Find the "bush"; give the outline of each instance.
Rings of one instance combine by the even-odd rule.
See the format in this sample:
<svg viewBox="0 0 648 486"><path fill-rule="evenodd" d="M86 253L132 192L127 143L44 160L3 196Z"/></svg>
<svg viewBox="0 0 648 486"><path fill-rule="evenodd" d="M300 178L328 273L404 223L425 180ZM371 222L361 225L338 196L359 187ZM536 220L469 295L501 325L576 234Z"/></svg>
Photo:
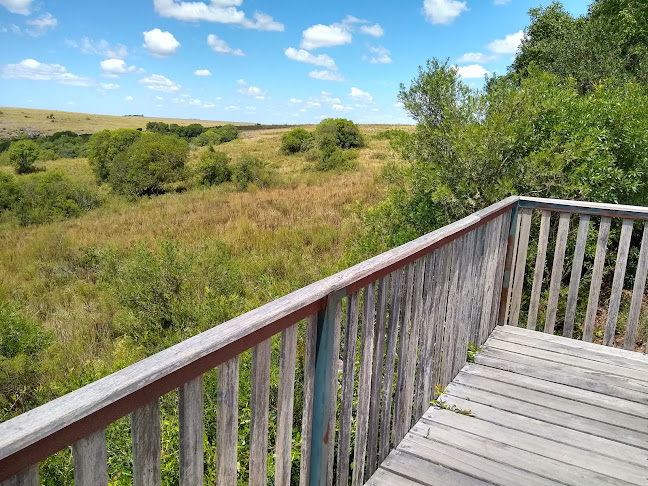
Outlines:
<svg viewBox="0 0 648 486"><path fill-rule="evenodd" d="M339 147L331 144L323 147L315 166L316 170L320 171L324 171L336 169L343 170L350 170L357 167L357 160L358 154L356 150L343 150Z"/></svg>
<svg viewBox="0 0 648 486"><path fill-rule="evenodd" d="M285 154L294 154L300 152L306 152L312 147L314 139L313 134L302 128L296 128L287 132L282 135L281 152Z"/></svg>
<svg viewBox="0 0 648 486"><path fill-rule="evenodd" d="M255 184L261 186L267 186L269 183L269 173L264 163L259 158L251 156L244 156L239 162L235 164L232 170L232 179L240 189L246 189L249 184Z"/></svg>
<svg viewBox="0 0 648 486"><path fill-rule="evenodd" d="M21 181L20 196L19 200L15 202L13 209L21 225L45 223L79 216L87 210L97 207L101 204L101 200L96 192L72 182L62 171L52 171L44 174L34 174Z"/></svg>
<svg viewBox="0 0 648 486"><path fill-rule="evenodd" d="M35 142L31 140L21 140L12 143L9 149L9 159L12 165L14 166L16 173L21 174L33 172L35 170L34 163L38 156L39 149Z"/></svg>
<svg viewBox="0 0 648 486"><path fill-rule="evenodd" d="M88 143L89 152L88 159L97 180L100 183L108 181L114 159L120 154L125 152L142 136L142 132L134 129L118 129L113 131L105 130L96 133L92 135Z"/></svg>
<svg viewBox="0 0 648 486"><path fill-rule="evenodd" d="M22 192L20 185L16 182L15 178L10 175L0 171L0 214L4 211L12 209L21 198Z"/></svg>
<svg viewBox="0 0 648 486"><path fill-rule="evenodd" d="M210 146L201 156L200 163L198 169L200 176L200 183L211 186L230 181L232 177L232 171L230 165L230 160L226 153L214 151L213 147Z"/></svg>
<svg viewBox="0 0 648 486"><path fill-rule="evenodd" d="M238 129L233 125L229 124L221 127L214 127L204 132L195 139L196 144L200 146L213 145L217 145L231 141L238 138L239 133Z"/></svg>
<svg viewBox="0 0 648 486"><path fill-rule="evenodd" d="M314 132L314 137L316 142L320 148L333 144L343 149L358 148L365 146L365 142L364 137L360 131L359 127L349 120L340 118L336 119L329 118L324 120L317 125Z"/></svg>
<svg viewBox="0 0 648 486"><path fill-rule="evenodd" d="M56 160L60 157L58 155L54 150L50 149L40 149L39 151L37 160L41 161L45 161Z"/></svg>
<svg viewBox="0 0 648 486"><path fill-rule="evenodd" d="M188 152L188 145L185 141L173 136L145 132L127 149L117 154L110 167L109 181L114 191L120 194L137 197L144 195L160 194L164 191L165 185L180 180L184 177L184 170Z"/></svg>
<svg viewBox="0 0 648 486"><path fill-rule="evenodd" d="M220 136L220 143L224 143L232 141L238 138L239 134L239 130L235 125L227 124L217 129Z"/></svg>

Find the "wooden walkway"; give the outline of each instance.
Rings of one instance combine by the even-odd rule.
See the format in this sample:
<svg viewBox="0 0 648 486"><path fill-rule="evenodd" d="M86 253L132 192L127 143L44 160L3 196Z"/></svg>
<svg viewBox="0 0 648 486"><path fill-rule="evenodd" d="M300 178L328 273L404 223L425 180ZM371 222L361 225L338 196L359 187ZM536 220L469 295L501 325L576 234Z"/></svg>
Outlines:
<svg viewBox="0 0 648 486"><path fill-rule="evenodd" d="M376 486L423 485L507 485L511 486L556 485L648 485L648 356L641 354L508 326L494 330L473 363L467 364L442 396L442 409L432 405L366 484Z"/></svg>

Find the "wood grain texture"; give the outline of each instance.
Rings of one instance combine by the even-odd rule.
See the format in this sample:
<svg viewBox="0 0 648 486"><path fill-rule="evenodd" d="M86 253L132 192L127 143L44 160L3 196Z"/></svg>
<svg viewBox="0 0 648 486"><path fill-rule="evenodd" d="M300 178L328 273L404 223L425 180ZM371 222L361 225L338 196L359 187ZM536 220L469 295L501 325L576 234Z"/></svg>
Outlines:
<svg viewBox="0 0 648 486"><path fill-rule="evenodd" d="M602 217L600 224L593 270L592 271L592 277L585 320L583 326L583 341L592 342L594 331L594 326L596 315L598 308L603 271L604 270L608 239L610 231L611 221L611 217Z"/></svg>
<svg viewBox="0 0 648 486"><path fill-rule="evenodd" d="M638 322L639 320L644 293L647 274L648 274L648 222L644 222L643 232L640 250L635 277L631 303L626 328L626 332L624 340L624 349L629 350L633 350L635 346Z"/></svg>
<svg viewBox="0 0 648 486"><path fill-rule="evenodd" d="M498 278L499 268L503 267L500 260L501 256L502 227L507 215L501 215L487 225L486 246L484 250L482 263L483 267L483 297L480 311L478 332L474 343L479 346L485 341L493 325L493 308L499 306L499 301L497 297L501 296L502 277Z"/></svg>
<svg viewBox="0 0 648 486"><path fill-rule="evenodd" d="M6 480L0 482L0 486L40 486L39 475L39 468L38 464L37 464L30 467L25 470L20 472Z"/></svg>
<svg viewBox="0 0 648 486"><path fill-rule="evenodd" d="M74 464L74 480L76 486L108 486L107 458L106 437L105 429L93 433L93 434L73 444L72 449Z"/></svg>
<svg viewBox="0 0 648 486"><path fill-rule="evenodd" d="M268 449L268 428L269 422L268 413L270 388L271 338L257 345L252 350L252 357L250 407L251 416L250 429L250 447L249 484L255 486L266 486L268 479L267 465ZM307 382L304 388L304 399L305 407L310 397L312 408L312 384L309 398ZM306 433L310 439L310 430Z"/></svg>
<svg viewBox="0 0 648 486"><path fill-rule="evenodd" d="M504 324L507 307L506 296L506 286L509 284L506 281L506 267L509 256L509 243L511 227L513 215L513 210L505 213L501 216L502 220L500 238L500 242L498 246L497 261L495 280L494 294L492 307L492 315L490 321L490 327L489 331L491 331L500 323ZM488 335L488 331L480 338L480 344L484 343Z"/></svg>
<svg viewBox="0 0 648 486"><path fill-rule="evenodd" d="M465 236L452 242L452 250L451 248L452 259L450 267L449 284L449 292L442 350L441 377L439 381L439 388L443 389L446 385L450 383L453 377L453 368L457 335L457 329L460 324L459 305L461 293L461 273L463 270L462 261L465 248Z"/></svg>
<svg viewBox="0 0 648 486"><path fill-rule="evenodd" d="M513 210L512 218L515 215L515 222L510 229L507 240L507 248L506 265L509 265L507 274L505 269L503 281L503 295L506 288L506 294L505 301L501 303L498 315L498 325L508 325L511 306L511 302L513 290L513 282L514 278L521 223L521 216L519 208L517 203ZM513 247L511 253L509 253L509 247Z"/></svg>
<svg viewBox="0 0 648 486"><path fill-rule="evenodd" d="M527 196L520 196L517 201L524 207L531 207L541 209L547 209L557 211L564 211L574 213L580 213L598 216L602 215L635 219L648 219L648 211L646 207L606 203L588 202L558 199L529 197Z"/></svg>
<svg viewBox="0 0 648 486"><path fill-rule="evenodd" d="M337 413L338 387L340 375L340 366L339 368L340 356L341 312L342 302L340 298L335 304L333 341L331 352L332 356L331 361L333 368L329 385L329 392L330 402L329 407L330 413L329 426L329 430L332 431L331 445L328 449L327 484L333 485L334 463L335 435L337 428Z"/></svg>
<svg viewBox="0 0 648 486"><path fill-rule="evenodd" d="M469 331L471 327L471 315L474 304L474 293L478 285L475 274L476 268L475 258L476 244L476 231L465 235L465 243L463 255L462 254L463 266L461 272L459 301L457 310L458 314L458 318L455 335L455 343L453 365L451 378L453 378L465 364L467 357L467 351L469 335Z"/></svg>
<svg viewBox="0 0 648 486"><path fill-rule="evenodd" d="M352 415L354 388L354 380L359 311L359 292L356 292L347 298L346 326L345 327L343 369L341 393L340 415L338 441L338 449L337 468L336 485L341 486L348 486L349 470L349 460L351 452L351 441Z"/></svg>
<svg viewBox="0 0 648 486"><path fill-rule="evenodd" d="M204 447L203 443L204 429L204 410L203 377L201 376L186 383L178 389L179 437L179 486L199 486L203 484L204 459Z"/></svg>
<svg viewBox="0 0 648 486"><path fill-rule="evenodd" d="M553 334L555 326L558 303L562 278L564 261L571 214L569 213L561 213L559 219L551 277L544 330L545 333Z"/></svg>
<svg viewBox="0 0 648 486"><path fill-rule="evenodd" d="M161 444L159 400L155 400L131 413L131 425L133 460L133 486L156 486L161 484Z"/></svg>
<svg viewBox="0 0 648 486"><path fill-rule="evenodd" d="M453 245L448 245L437 250L437 261L439 262L440 270L438 281L438 285L435 289L435 294L433 297L433 321L435 329L434 334L434 353L430 397L435 399L437 395L436 390L441 387L441 379L443 356L444 352L445 326L449 296L449 291L451 267L453 263Z"/></svg>
<svg viewBox="0 0 648 486"><path fill-rule="evenodd" d="M229 486L237 483L238 419L239 370L239 358L235 357L218 367L217 402L217 449L216 453L217 467L216 486Z"/></svg>
<svg viewBox="0 0 648 486"><path fill-rule="evenodd" d="M590 219L590 215L581 215L580 217L572 265L570 281L563 328L563 336L571 338L573 334L575 315L582 272L585 250L589 231Z"/></svg>
<svg viewBox="0 0 648 486"><path fill-rule="evenodd" d="M540 229L538 239L538 245L534 275L530 299L527 324L527 329L536 330L537 317L541 291L543 280L550 225L551 211L541 211L541 218Z"/></svg>
<svg viewBox="0 0 648 486"><path fill-rule="evenodd" d="M624 281L634 221L630 219L623 219L622 226L618 249L615 269L607 316L603 342L604 346L612 346L614 342L616 327Z"/></svg>
<svg viewBox="0 0 648 486"><path fill-rule="evenodd" d="M519 211L520 225L519 240L517 246L517 252L515 265L511 298L511 307L507 324L518 327L522 293L523 289L524 276L526 267L530 229L532 217L532 210L528 208L524 208Z"/></svg>
<svg viewBox="0 0 648 486"><path fill-rule="evenodd" d="M302 428L301 435L302 439L301 448L300 477L300 486L307 486L309 481L312 432L312 422L316 355L317 331L317 314L307 317L306 324L306 331L304 349L304 376L302 412Z"/></svg>
<svg viewBox="0 0 648 486"><path fill-rule="evenodd" d="M364 288L363 295L363 303L361 339L361 349L358 379L358 393L356 422L352 481L352 485L360 485L364 483L364 475L365 467L369 412L371 389L374 330L375 306L375 284L373 283Z"/></svg>

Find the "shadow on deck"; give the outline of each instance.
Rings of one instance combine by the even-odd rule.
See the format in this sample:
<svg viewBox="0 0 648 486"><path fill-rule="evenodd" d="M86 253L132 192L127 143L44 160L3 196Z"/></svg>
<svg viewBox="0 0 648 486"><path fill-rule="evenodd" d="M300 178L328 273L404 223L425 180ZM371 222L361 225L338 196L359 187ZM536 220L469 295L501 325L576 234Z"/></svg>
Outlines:
<svg viewBox="0 0 648 486"><path fill-rule="evenodd" d="M419 484L444 486L493 484L510 486L564 484L573 485L648 484L648 357L642 354L504 325L493 332L475 358L475 363L467 363L439 399L414 426L366 484L374 486Z"/></svg>

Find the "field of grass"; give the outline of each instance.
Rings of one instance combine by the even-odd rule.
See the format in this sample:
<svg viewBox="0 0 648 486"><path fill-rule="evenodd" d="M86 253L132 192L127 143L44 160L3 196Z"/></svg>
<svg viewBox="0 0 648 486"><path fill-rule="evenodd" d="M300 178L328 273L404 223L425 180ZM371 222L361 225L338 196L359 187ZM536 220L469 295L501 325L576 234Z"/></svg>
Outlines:
<svg viewBox="0 0 648 486"><path fill-rule="evenodd" d="M10 138L24 133L31 136L39 134L50 135L56 132L70 130L79 134L92 133L106 129L129 128L145 128L148 122L156 122L175 123L179 125L188 125L192 123L199 123L205 126L221 125L233 122L185 119L177 119L131 116L116 116L24 108L0 107L0 137ZM236 123L236 125L249 125L245 123Z"/></svg>

